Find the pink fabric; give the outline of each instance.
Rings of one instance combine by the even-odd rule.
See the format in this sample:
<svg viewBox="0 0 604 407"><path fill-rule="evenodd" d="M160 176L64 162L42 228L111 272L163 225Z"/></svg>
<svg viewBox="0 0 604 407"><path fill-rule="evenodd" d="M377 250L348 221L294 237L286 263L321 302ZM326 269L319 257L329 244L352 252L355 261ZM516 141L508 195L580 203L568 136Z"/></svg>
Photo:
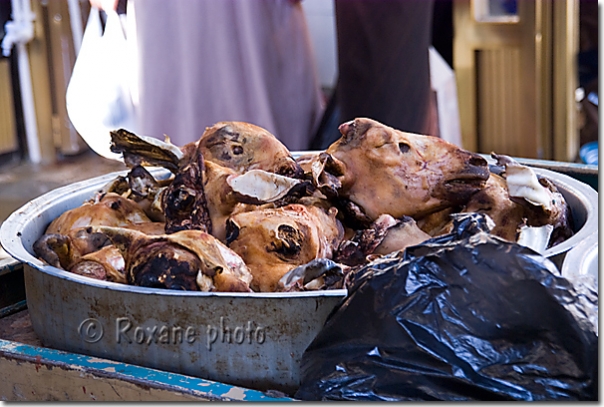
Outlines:
<svg viewBox="0 0 604 407"><path fill-rule="evenodd" d="M199 138L206 127L223 120L245 121L264 127L280 139L291 151L307 149L323 111L323 103L305 18L301 4L287 0L132 0L135 6L136 24L141 67L139 81L139 123L142 134L163 139L166 133L174 144L181 146Z"/></svg>

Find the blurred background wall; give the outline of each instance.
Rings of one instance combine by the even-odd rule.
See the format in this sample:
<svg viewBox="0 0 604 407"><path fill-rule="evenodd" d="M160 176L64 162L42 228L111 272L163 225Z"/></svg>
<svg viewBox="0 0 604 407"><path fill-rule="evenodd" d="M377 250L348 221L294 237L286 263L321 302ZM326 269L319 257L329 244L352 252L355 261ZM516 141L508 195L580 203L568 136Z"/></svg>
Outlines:
<svg viewBox="0 0 604 407"><path fill-rule="evenodd" d="M578 162L580 145L597 140L598 40L598 9L596 0L542 0L526 1L500 0L435 0L432 32L434 48L454 73L457 90L456 105L458 109L462 147L482 153L496 152L521 157ZM13 19L14 4L32 11L28 19L32 36L9 47L11 53L0 56L0 165L17 161L54 162L67 155L79 154L88 148L70 124L65 108L65 91L77 53L79 39L89 11L89 0L0 0L0 41L9 36L5 24ZM333 0L303 0L324 96L329 101L337 80L337 48ZM326 117L324 131L334 131L335 122ZM29 66L23 70L22 55L26 53Z"/></svg>

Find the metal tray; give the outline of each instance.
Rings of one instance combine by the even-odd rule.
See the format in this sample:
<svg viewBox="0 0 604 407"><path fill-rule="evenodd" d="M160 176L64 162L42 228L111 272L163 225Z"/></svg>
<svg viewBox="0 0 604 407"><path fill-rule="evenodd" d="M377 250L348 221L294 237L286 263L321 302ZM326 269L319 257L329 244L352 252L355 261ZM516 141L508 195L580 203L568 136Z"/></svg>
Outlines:
<svg viewBox="0 0 604 407"><path fill-rule="evenodd" d="M11 256L24 263L24 269L27 303L34 330L46 346L189 375L259 390L278 390L290 394L299 386L299 364L302 353L321 328L330 312L347 295L345 289L294 293L217 293L187 292L140 287L90 279L46 265L32 255L32 243L43 234L49 222L65 211L79 206L105 184L124 172L116 172L59 188L31 201L16 211L1 225L0 232L2 245ZM168 176L167 171L153 170L155 177Z"/></svg>

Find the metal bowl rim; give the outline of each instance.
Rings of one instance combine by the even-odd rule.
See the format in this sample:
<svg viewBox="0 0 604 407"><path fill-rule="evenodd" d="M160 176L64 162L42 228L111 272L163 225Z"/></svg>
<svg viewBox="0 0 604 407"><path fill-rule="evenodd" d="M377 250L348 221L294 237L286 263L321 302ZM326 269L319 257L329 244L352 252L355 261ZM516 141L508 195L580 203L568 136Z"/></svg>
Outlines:
<svg viewBox="0 0 604 407"><path fill-rule="evenodd" d="M561 268L561 274L564 276L571 274L577 270L584 269L585 265L598 260L593 258L598 256L599 247L598 234L594 233L579 243L567 253Z"/></svg>
<svg viewBox="0 0 604 407"><path fill-rule="evenodd" d="M554 182L556 187L564 189L577 196L585 206L587 212L586 217L586 223L570 238L548 249L544 253L544 257L551 257L561 253L565 252L578 245L577 241L581 241L588 238L592 235L598 233L598 210L596 206L598 202L598 192L588 185L567 175L541 168L537 168L531 167L537 175L543 176Z"/></svg>

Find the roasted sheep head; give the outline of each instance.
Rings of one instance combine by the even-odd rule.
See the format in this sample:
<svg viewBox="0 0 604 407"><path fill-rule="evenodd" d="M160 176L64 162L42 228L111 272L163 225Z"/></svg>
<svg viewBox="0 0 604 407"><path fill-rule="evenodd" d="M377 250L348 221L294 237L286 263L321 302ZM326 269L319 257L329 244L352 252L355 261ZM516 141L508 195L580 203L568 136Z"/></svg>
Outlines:
<svg viewBox="0 0 604 407"><path fill-rule="evenodd" d="M258 169L253 169L241 174L230 168L212 162L207 160L203 186L207 200L207 206L212 226L212 235L222 241L226 241L226 221L232 213L256 209L257 205L273 203L277 206L282 206L288 203L298 201L301 197L312 194L313 187L310 181L289 177Z"/></svg>
<svg viewBox="0 0 604 407"><path fill-rule="evenodd" d="M249 172L271 173L291 180L303 176L303 171L287 149L276 137L263 128L245 122L220 122L206 129L200 140L178 148L170 143L138 136L123 129L112 131L112 152L122 153L126 164L132 168L131 174L142 165L159 165L168 169L176 175L160 194L155 193L151 209L161 206L167 233L191 229L206 231L223 240L225 235L225 219L239 203L226 181L229 175L245 175ZM137 187L149 187L149 180L140 176L135 178ZM259 179L263 176L255 174L252 178ZM140 188L146 191L151 188Z"/></svg>
<svg viewBox="0 0 604 407"><path fill-rule="evenodd" d="M136 203L117 194L113 193L107 193L95 197L93 201L85 202L80 206L67 211L62 214L51 222L46 231L49 234L66 234L70 231L89 226L100 225L122 227L138 223L152 222Z"/></svg>
<svg viewBox="0 0 604 407"><path fill-rule="evenodd" d="M239 173L243 173L253 169L258 169L296 178L302 175L302 170L287 148L272 134L263 128L249 123L232 121L219 122L206 129L198 142L198 147L207 161L211 161L223 166L234 170Z"/></svg>
<svg viewBox="0 0 604 407"><path fill-rule="evenodd" d="M491 233L504 239L531 247L539 252L572 236L570 209L564 198L552 182L545 178L537 176L531 168L522 165L507 156L492 154L498 165L504 168L499 175L493 172L482 190L473 195L459 211L461 213L480 213L488 215L494 223ZM452 214L445 210L426 217L418 222L423 229L434 235L450 232L453 228Z"/></svg>
<svg viewBox="0 0 604 407"><path fill-rule="evenodd" d="M158 236L150 236L140 232L123 228L101 227L92 228L96 232L105 234L122 253L125 260L125 272L128 283L148 287L189 290L236 292L251 292L249 287L252 277L246 265L239 256L211 235L199 230L185 230Z"/></svg>
<svg viewBox="0 0 604 407"><path fill-rule="evenodd" d="M152 222L135 202L114 193L99 194L91 201L84 202L81 206L68 210L53 220L47 228L44 235L35 242L33 247L37 256L53 266L68 270L85 255L98 250L108 244L106 237L92 231L91 226L101 225L119 227L141 227L151 229L155 227L156 223Z"/></svg>
<svg viewBox="0 0 604 407"><path fill-rule="evenodd" d="M164 230L164 222L151 222L136 202L111 192L97 195L92 201L85 202L82 206L74 208L65 212L51 222L42 236L34 242L33 248L36 255L47 263L55 267L100 279L107 275L111 281L119 281L119 267L113 269L118 271L109 270L108 274L100 271L98 267L90 265L87 269L82 265L77 265L84 259L98 259L108 256L113 257L99 262L113 265L119 263L114 253L109 253L105 248L111 245L105 234L93 231L94 226L122 227L143 232L147 234L162 234ZM93 254L100 250L105 250L100 254Z"/></svg>
<svg viewBox="0 0 604 407"><path fill-rule="evenodd" d="M251 287L256 291L270 292L276 290L278 281L290 270L318 258L330 258L343 237L343 228L336 218L337 209L333 208L327 211L319 207L299 204L292 204L277 208L260 208L256 210L234 214L227 221L227 244L234 251L239 254L248 266L253 276Z"/></svg>
<svg viewBox="0 0 604 407"><path fill-rule="evenodd" d="M335 187L339 196L347 199L356 205L373 221L383 214L388 214L398 219L404 216L419 217L465 201L476 192L483 188L489 176L487 161L479 155L464 150L439 138L402 132L367 118L358 118L339 126L342 137L332 144L325 152L334 160L326 169L336 176L337 180L341 185Z"/></svg>

